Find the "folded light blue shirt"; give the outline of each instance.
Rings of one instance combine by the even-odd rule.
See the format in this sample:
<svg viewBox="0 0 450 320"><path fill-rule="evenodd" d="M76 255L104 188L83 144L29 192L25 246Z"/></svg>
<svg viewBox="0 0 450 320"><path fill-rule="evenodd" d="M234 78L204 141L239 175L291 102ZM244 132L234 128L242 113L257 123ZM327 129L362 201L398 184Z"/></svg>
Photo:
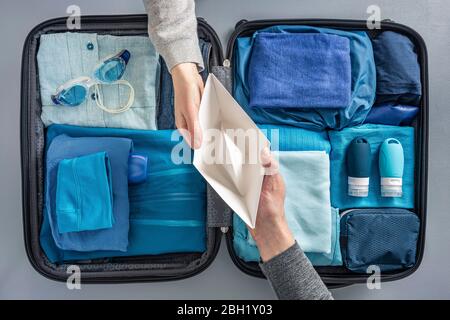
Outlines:
<svg viewBox="0 0 450 320"><path fill-rule="evenodd" d="M334 129L338 130L346 127L361 124L364 120L371 108L375 99L376 83L376 73L372 45L370 38L364 31L348 31L308 26L274 26L255 32L252 37L238 37L235 43L234 56L235 61L234 66L233 96L252 119L258 124L289 125L314 130ZM351 76L351 102L345 109L323 109L309 110L289 108L249 108L248 66L255 38L259 32L276 33L322 33L340 36L348 38L350 42Z"/></svg>
<svg viewBox="0 0 450 320"><path fill-rule="evenodd" d="M45 251L56 245L59 249L80 251L111 250L126 251L128 244L129 217L128 182L128 162L129 154L132 148L132 140L124 138L94 137L85 137L73 138L63 134L55 137L48 148L46 155L46 172L44 218L43 225L49 224L50 229L43 227L41 231L41 244ZM56 186L58 166L61 160L79 157L98 152L107 152L111 163L112 188L114 201L113 206L114 223L111 228L76 232L61 233L58 226L56 211Z"/></svg>
<svg viewBox="0 0 450 320"><path fill-rule="evenodd" d="M340 131L329 131L329 135L332 149L330 156L331 166L331 200L332 206L342 209L356 208L389 207L414 208L414 165L415 160L414 141L414 127L368 124L347 128ZM380 184L379 163L378 158L380 145L388 138L394 138L400 141L402 145L404 153L403 192L402 197L381 197ZM366 139L370 144L372 157L369 191L368 197L352 197L348 195L348 176L346 162L346 153L348 146L355 137L361 137Z"/></svg>
<svg viewBox="0 0 450 320"><path fill-rule="evenodd" d="M158 54L147 36L120 36L102 35L95 33L79 33L68 32L64 33L44 34L40 36L40 43L37 57L42 108L41 118L46 127L52 124L68 124L81 126L127 128L140 129L156 129L156 115L157 95L159 91L160 66ZM68 81L81 76L92 76L98 63L105 58L117 53L125 48L132 54L122 78L127 81L133 86L135 93L135 99L130 109L125 112L117 114L110 114L100 109L91 95L80 105L75 107L56 105L51 101L51 95L55 93L58 87ZM127 103L129 95L129 88L124 85L102 85L101 89L104 105L111 108L123 106Z"/></svg>
<svg viewBox="0 0 450 320"><path fill-rule="evenodd" d="M254 108L345 108L350 104L351 96L351 71L349 39L341 36L322 33L278 33L258 32L255 37L248 69L249 105Z"/></svg>
<svg viewBox="0 0 450 320"><path fill-rule="evenodd" d="M99 152L83 156L61 160L58 167L56 187L56 215L59 233L75 232L111 228L114 222L113 207L112 175L109 158L107 152Z"/></svg>

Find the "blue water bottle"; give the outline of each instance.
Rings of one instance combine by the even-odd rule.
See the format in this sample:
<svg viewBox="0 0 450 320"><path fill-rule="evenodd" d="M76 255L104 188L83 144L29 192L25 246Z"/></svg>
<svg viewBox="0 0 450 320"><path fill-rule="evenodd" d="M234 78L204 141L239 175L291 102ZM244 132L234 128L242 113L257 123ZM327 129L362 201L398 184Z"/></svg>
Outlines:
<svg viewBox="0 0 450 320"><path fill-rule="evenodd" d="M404 152L401 143L396 139L392 138L388 138L381 145L379 153L379 162L381 193L381 197L402 197L402 180L404 168Z"/></svg>
<svg viewBox="0 0 450 320"><path fill-rule="evenodd" d="M371 164L371 150L369 142L365 138L357 137L349 144L347 151L347 160L346 158L348 177L348 195L355 197L367 197L369 190L369 183Z"/></svg>

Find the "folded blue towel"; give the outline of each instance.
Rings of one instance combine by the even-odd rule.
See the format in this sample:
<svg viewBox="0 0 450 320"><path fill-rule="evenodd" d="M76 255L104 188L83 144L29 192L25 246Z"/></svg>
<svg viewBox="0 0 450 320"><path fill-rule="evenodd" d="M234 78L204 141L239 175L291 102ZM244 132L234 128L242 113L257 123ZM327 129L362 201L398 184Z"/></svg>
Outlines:
<svg viewBox="0 0 450 320"><path fill-rule="evenodd" d="M398 126L403 125L403 126L410 125L415 118L419 111L419 107L415 106L403 105L399 105L388 103L384 104L378 105L373 106L366 119L364 123L381 124Z"/></svg>
<svg viewBox="0 0 450 320"><path fill-rule="evenodd" d="M130 204L129 227L129 241L126 252L118 251L101 251L81 252L58 249L52 238L48 219L44 218L41 233L41 245L51 262L93 259L100 258L186 252L202 252L206 250L206 184L203 178L191 164L174 164L171 158L171 152L174 147L179 144L181 139L178 133L172 130L152 130L148 131L105 128L93 128L59 125L51 125L47 131L47 144L51 143L56 136L64 134L74 137L91 137L96 140L102 137L110 137L115 140L119 137L125 137L132 140L134 151L148 158L148 179L143 183L129 186L128 195ZM124 164L125 180L127 168ZM118 223L116 219L113 229Z"/></svg>
<svg viewBox="0 0 450 320"><path fill-rule="evenodd" d="M329 154L331 150L331 145L326 131L314 131L288 126L259 125L259 127L269 140L271 143L271 151L324 151Z"/></svg>
<svg viewBox="0 0 450 320"><path fill-rule="evenodd" d="M47 150L46 165L45 216L44 221L50 225L51 234L40 233L42 237L52 235L54 243L59 249L82 251L105 250L115 250L126 251L128 243L129 217L128 186L128 160L132 145L132 140L123 138L107 138L103 137L95 138L85 137L73 138L63 134L53 138ZM65 159L79 157L98 152L107 152L110 160L112 181L114 225L108 229L62 233L58 228L56 212L56 186L58 166L61 161Z"/></svg>
<svg viewBox="0 0 450 320"><path fill-rule="evenodd" d="M330 253L324 253L304 252L314 266L339 266L343 264L340 246L340 224L339 209L331 208L332 229L331 230L331 249ZM260 261L259 251L250 234L244 222L235 214L233 216L233 247L237 255L243 260L247 262L256 262Z"/></svg>
<svg viewBox="0 0 450 320"><path fill-rule="evenodd" d="M383 125L365 124L363 125L349 128L339 131L329 131L329 135L332 149L330 156L331 166L331 202L333 207L338 207L342 209L368 207L391 207L414 208L414 128ZM401 142L404 152L403 197L381 197L380 186L379 164L378 160L379 148L381 144L386 138L395 138ZM348 176L346 162L346 155L347 147L355 137L361 137L366 139L370 144L372 158L369 191L368 197L352 197L348 195L347 190L348 189L347 182Z"/></svg>
<svg viewBox="0 0 450 320"><path fill-rule="evenodd" d="M120 36L102 35L95 33L79 33L68 32L41 35L37 57L42 108L41 118L46 126L53 124L66 124L97 127L109 127L143 129L156 129L156 108L160 74L159 56L150 40L147 36ZM120 114L112 114L102 111L90 97L80 105L75 107L56 105L52 102L51 97L59 86L68 81L81 76L92 76L95 68L99 61L111 55L115 54L124 49L126 49L132 54L122 78L130 83L135 91L135 99L130 109ZM104 105L111 108L125 105L128 100L129 89L121 85L102 85L101 89Z"/></svg>
<svg viewBox="0 0 450 320"><path fill-rule="evenodd" d="M106 152L100 152L84 156L60 160L57 171L56 204L56 215L59 233L74 232L111 228L114 222L113 207L112 175L109 158Z"/></svg>
<svg viewBox="0 0 450 320"><path fill-rule="evenodd" d="M373 39L373 47L376 66L377 80L376 90L377 96L376 103L382 103L389 102L399 104L418 105L421 97L421 76L420 67L416 50L414 45L409 38L401 34L390 31L384 31Z"/></svg>
<svg viewBox="0 0 450 320"><path fill-rule="evenodd" d="M233 95L249 116L258 124L273 124L277 125L284 124L314 130L323 130L329 128L338 130L350 126L361 124L364 120L371 108L375 99L376 73L371 40L364 31L347 31L306 26L274 26L254 33L253 37L239 37L235 43L234 60L234 78ZM351 101L345 109L322 109L310 110L286 108L250 108L249 103L248 68L255 37L261 32L270 33L317 33L335 35L348 38L350 42L351 76Z"/></svg>
<svg viewBox="0 0 450 320"><path fill-rule="evenodd" d="M319 33L276 33L258 32L255 37L248 68L249 106L259 108L345 108L351 103L351 72L349 39L341 36Z"/></svg>

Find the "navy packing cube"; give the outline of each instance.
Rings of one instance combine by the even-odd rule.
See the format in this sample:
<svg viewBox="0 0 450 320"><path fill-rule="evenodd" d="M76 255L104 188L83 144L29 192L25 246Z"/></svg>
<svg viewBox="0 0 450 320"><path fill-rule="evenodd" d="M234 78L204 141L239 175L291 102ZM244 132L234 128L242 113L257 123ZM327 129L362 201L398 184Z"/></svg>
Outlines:
<svg viewBox="0 0 450 320"><path fill-rule="evenodd" d="M216 257L223 235L231 258L240 270L252 276L264 277L256 262L245 262L235 254L233 247L232 211L208 185L206 193L206 250L202 253L194 252L102 258L64 263L53 263L46 256L41 247L39 239L40 228L43 221L46 130L40 118L41 109L38 71L36 58L39 47L40 36L48 33L67 32L66 18L58 18L41 23L31 31L25 41L22 60L21 103L21 143L24 240L28 257L34 268L44 276L54 280L65 281L69 275L66 271L70 264L76 263L83 272L83 283L106 283L148 281L164 281L180 279L195 275L206 269ZM399 269L382 274L382 281L389 281L403 278L411 274L418 268L423 255L425 236L427 185L428 123L428 77L426 48L423 40L416 32L408 27L384 20L381 24L381 30L397 32L406 36L415 44L420 64L422 91L418 115L413 124L416 133L415 186L415 203L413 211L416 215L419 222L414 263L406 263ZM377 35L378 30L367 30L366 21L323 19L310 19L242 21L238 22L230 38L225 53L213 28L204 19L198 18L199 38L211 43L207 67L231 92L233 81L234 46L238 37L251 36L255 31L278 25L300 25L338 29L366 31L371 35ZM82 16L83 29L76 31L120 36L129 35L147 36L147 15L120 15L118 16ZM331 287L365 282L369 275L365 273L357 273L344 266L316 267L325 283Z"/></svg>
<svg viewBox="0 0 450 320"><path fill-rule="evenodd" d="M340 232L343 260L347 268L355 272L365 273L370 265L377 265L382 272L399 270L412 267L416 260L416 253L417 243L420 227L420 222L418 217L413 212L404 209L390 208L374 208L370 209L353 209L343 212L341 216L341 232Z"/></svg>

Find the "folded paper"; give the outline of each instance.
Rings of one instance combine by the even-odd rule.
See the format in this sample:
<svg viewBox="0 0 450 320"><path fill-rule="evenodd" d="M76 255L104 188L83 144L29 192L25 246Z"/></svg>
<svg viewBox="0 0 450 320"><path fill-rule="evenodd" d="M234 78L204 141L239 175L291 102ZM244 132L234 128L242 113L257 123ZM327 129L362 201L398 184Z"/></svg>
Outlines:
<svg viewBox="0 0 450 320"><path fill-rule="evenodd" d="M193 164L212 187L234 212L239 215L246 224L254 228L264 173L259 156L262 149L269 146L268 140L215 76L211 74L208 77L199 110L199 119L203 134L203 141L201 147L195 151Z"/></svg>

